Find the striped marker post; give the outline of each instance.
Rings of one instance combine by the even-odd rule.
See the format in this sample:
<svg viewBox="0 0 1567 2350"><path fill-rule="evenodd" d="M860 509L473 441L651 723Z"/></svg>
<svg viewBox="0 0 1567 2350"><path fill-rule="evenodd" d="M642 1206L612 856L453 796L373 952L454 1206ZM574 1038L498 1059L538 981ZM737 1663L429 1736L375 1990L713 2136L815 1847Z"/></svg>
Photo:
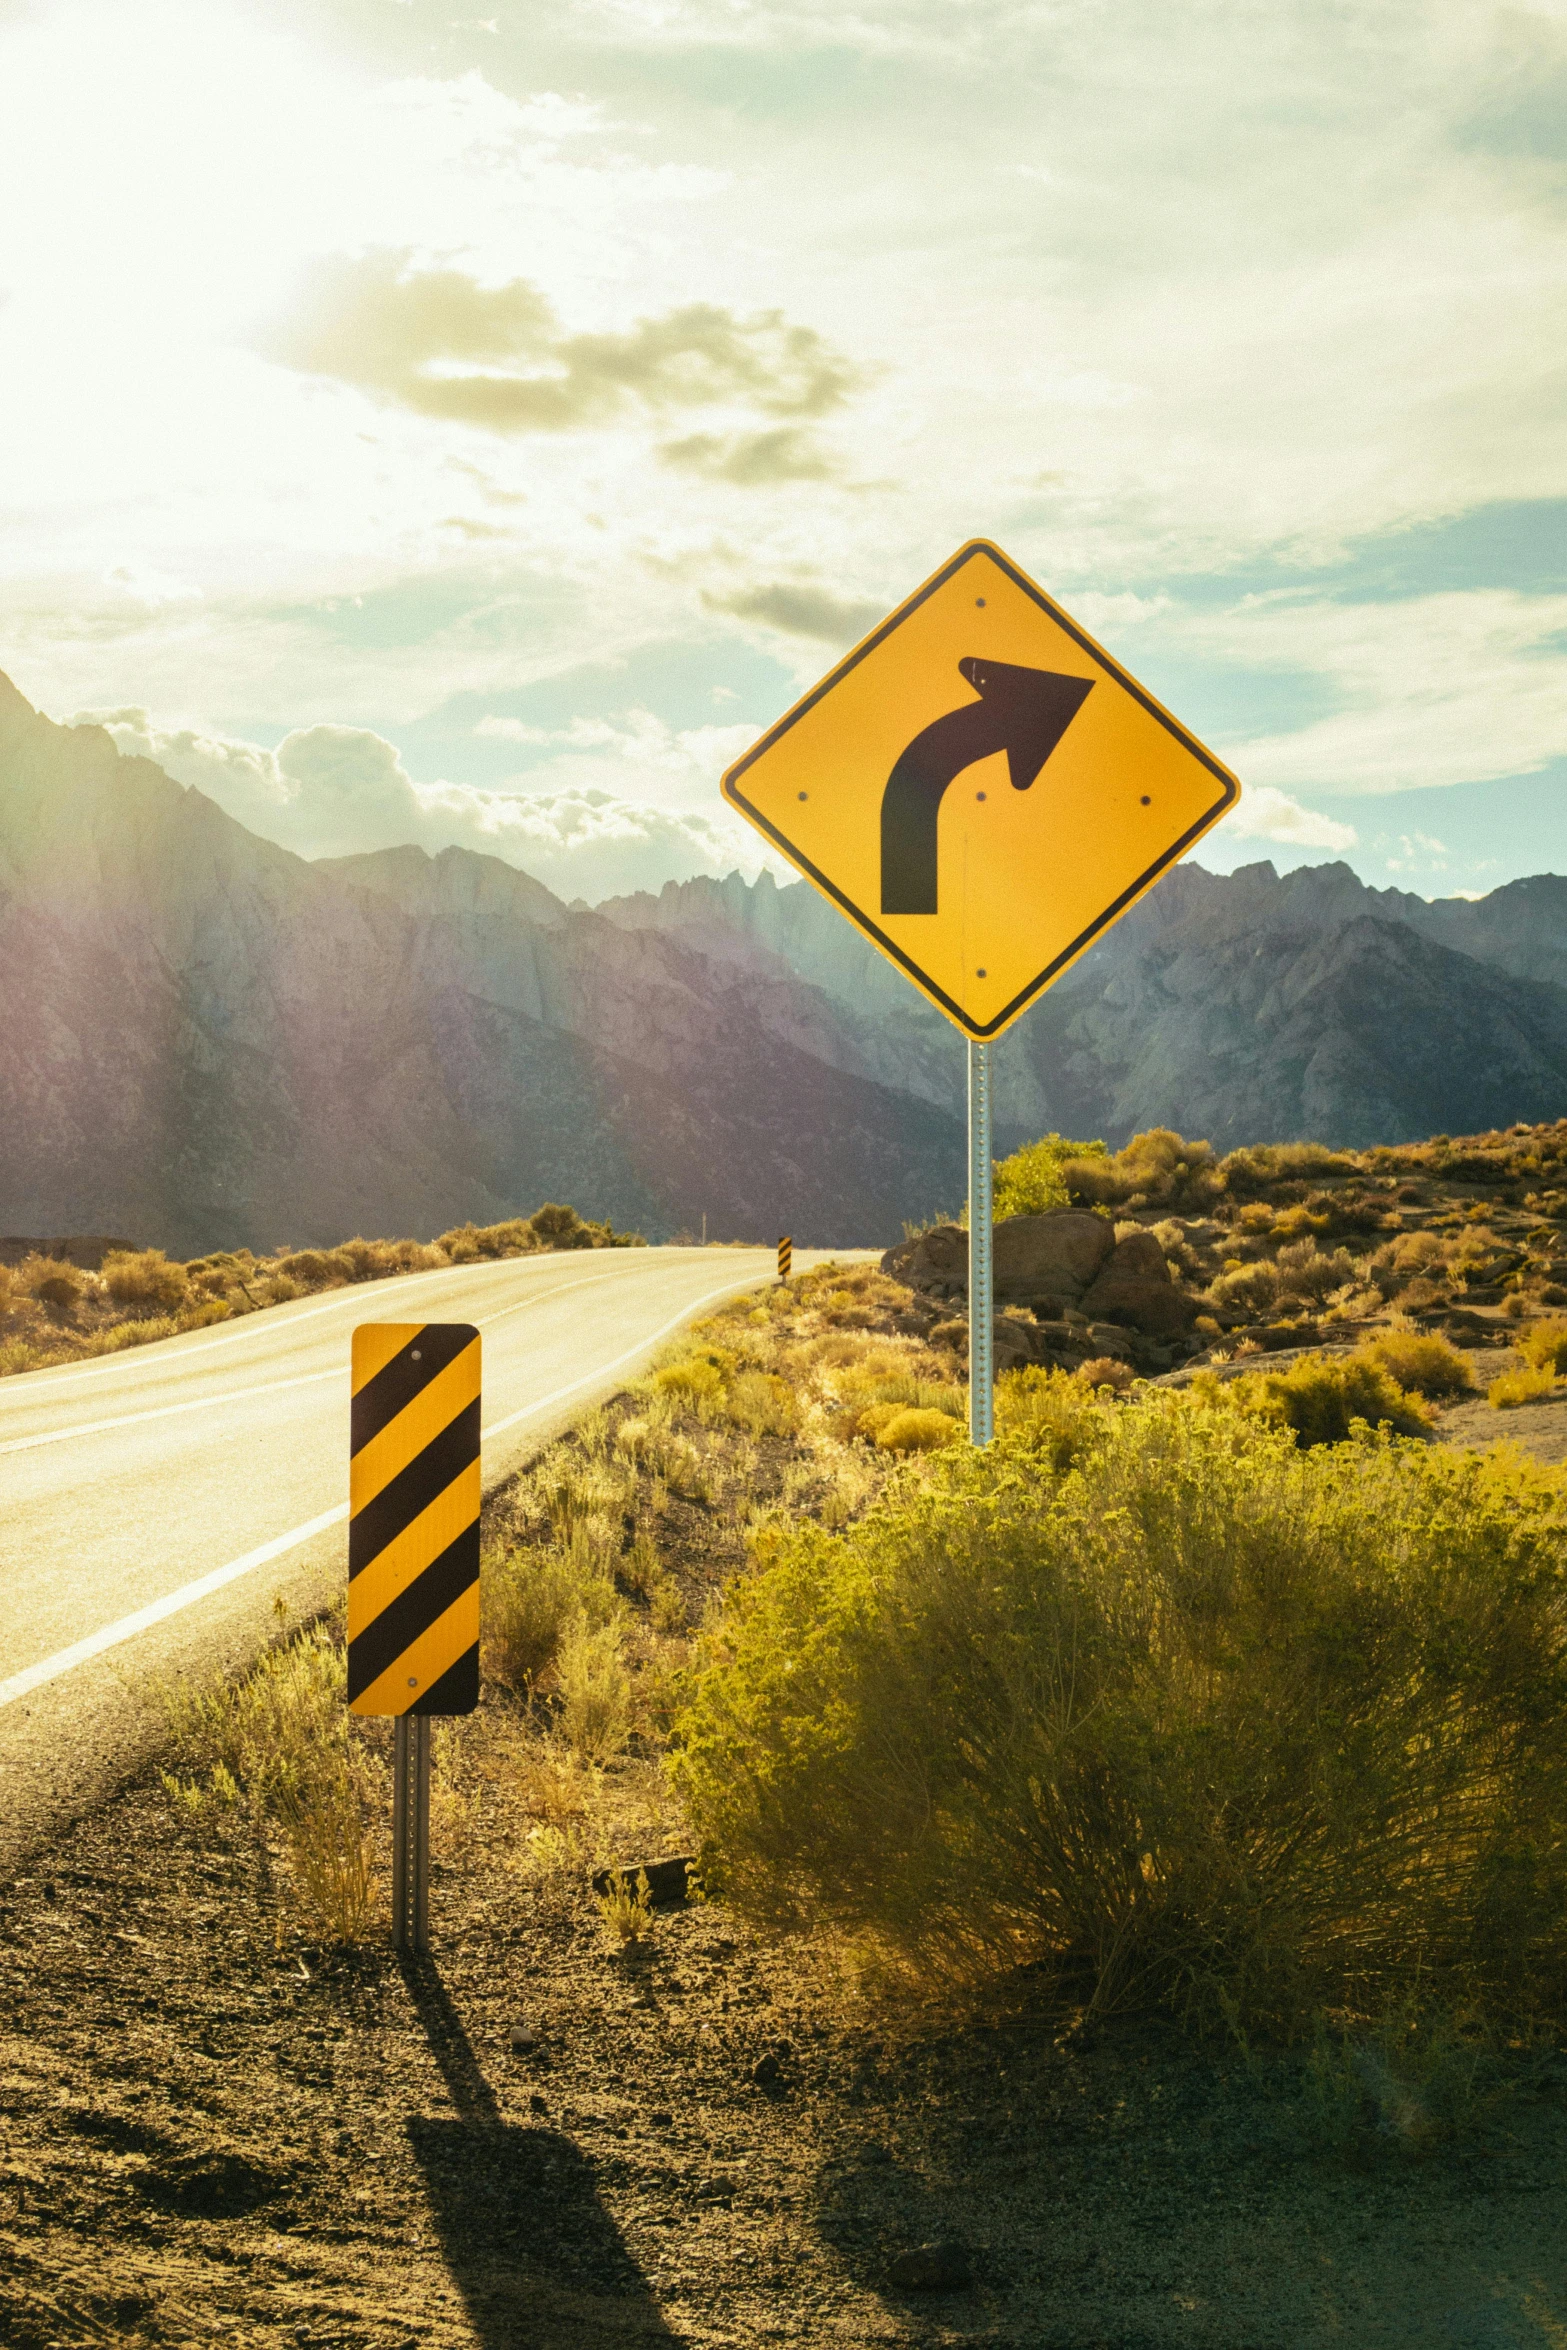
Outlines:
<svg viewBox="0 0 1567 2350"><path fill-rule="evenodd" d="M429 1720L474 1711L479 1693L480 1338L471 1325L362 1325L353 1332L348 1611L348 1699L356 1714L395 1717L393 1935L397 1948L422 1952L428 1945Z"/></svg>
<svg viewBox="0 0 1567 2350"><path fill-rule="evenodd" d="M789 1280L791 1272L792 1258L792 1239L787 1236L779 1240L777 1250L778 1279L781 1283Z"/></svg>

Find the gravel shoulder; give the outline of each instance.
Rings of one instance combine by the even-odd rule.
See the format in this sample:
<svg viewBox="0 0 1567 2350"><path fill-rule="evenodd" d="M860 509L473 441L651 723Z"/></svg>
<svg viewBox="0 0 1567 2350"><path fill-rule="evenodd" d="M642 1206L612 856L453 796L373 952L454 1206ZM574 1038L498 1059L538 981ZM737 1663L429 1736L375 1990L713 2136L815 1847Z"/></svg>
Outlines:
<svg viewBox="0 0 1567 2350"><path fill-rule="evenodd" d="M280 1914L264 1853L245 1835L197 1837L150 1782L134 1787L4 1895L0 2342L26 2350L108 2341L567 2350L633 2342L959 2344L1314 2350L1316 2345L1553 2345L1567 2326L1567 2068L1523 2066L1519 2086L1456 2145L1419 2158L1363 2149L1357 2168L1315 2145L1298 2057L1243 2063L1234 2051L1131 2028L1090 2041L1026 2014L953 2031L934 2015L878 2019L783 1951L758 1948L715 1906L665 1913L645 1960L613 1953L585 1888L520 1885L497 1836L436 1867L431 1960L405 1968L385 1949L336 1963L298 1945ZM913 2294L892 2282L897 2254L933 2240L963 2247L969 2288ZM535 2051L511 2053L516 2022L537 2032Z"/></svg>

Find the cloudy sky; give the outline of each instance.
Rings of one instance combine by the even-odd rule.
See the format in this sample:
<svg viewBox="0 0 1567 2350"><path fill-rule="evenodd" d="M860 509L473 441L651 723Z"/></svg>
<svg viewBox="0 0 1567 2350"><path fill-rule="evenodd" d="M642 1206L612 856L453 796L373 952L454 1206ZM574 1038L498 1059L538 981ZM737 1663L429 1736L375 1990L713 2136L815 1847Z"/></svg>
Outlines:
<svg viewBox="0 0 1567 2350"><path fill-rule="evenodd" d="M483 846L584 897L761 860L715 791L720 769L875 620L970 535L996 538L1241 773L1247 800L1201 853L1211 866L1344 855L1369 879L1444 895L1567 864L1567 0L832 0L476 0L485 17L426 0L0 0L0 668L54 717L95 715L258 830L314 855L404 840Z"/></svg>

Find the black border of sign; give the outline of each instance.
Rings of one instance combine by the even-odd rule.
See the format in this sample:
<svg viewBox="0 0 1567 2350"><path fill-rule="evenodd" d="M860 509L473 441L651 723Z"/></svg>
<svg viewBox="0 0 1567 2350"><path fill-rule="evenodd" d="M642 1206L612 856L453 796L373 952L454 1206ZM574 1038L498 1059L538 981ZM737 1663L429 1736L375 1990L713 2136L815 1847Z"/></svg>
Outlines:
<svg viewBox="0 0 1567 2350"><path fill-rule="evenodd" d="M969 541L762 736L721 778L721 793L778 846L781 852L911 977L914 983L968 1035L983 1042L1001 1031L1143 893L1240 798L1239 781L1095 641L992 542L982 538ZM1222 794L1213 806L989 1023L979 1027L874 923L800 853L737 788L740 776L900 625L905 618L976 555L985 554L1101 667L1217 778Z"/></svg>

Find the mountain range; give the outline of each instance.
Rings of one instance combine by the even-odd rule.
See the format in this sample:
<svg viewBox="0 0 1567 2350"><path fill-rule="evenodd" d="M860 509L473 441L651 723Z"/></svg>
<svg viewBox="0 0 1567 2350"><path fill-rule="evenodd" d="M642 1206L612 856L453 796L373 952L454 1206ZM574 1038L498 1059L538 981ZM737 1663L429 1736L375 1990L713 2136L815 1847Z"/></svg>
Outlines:
<svg viewBox="0 0 1567 2350"><path fill-rule="evenodd" d="M224 1245L331 1242L352 1231L422 1234L526 1211L551 1196L659 1239L706 1223L710 1237L882 1244L964 1194L964 1054L959 1036L809 885L699 879L595 907L567 904L500 858L408 847L312 863L266 841L93 726L57 727L0 681L0 1231L118 1231L186 1255ZM1087 955L995 1049L998 1137L1003 1146L1049 1128L1117 1143L1153 1123L1233 1144L1305 1135L1350 1146L1553 1117L1567 1110L1567 879L1543 874L1470 902L1371 890L1338 864L1279 875L1263 863L1226 878L1183 866Z"/></svg>

